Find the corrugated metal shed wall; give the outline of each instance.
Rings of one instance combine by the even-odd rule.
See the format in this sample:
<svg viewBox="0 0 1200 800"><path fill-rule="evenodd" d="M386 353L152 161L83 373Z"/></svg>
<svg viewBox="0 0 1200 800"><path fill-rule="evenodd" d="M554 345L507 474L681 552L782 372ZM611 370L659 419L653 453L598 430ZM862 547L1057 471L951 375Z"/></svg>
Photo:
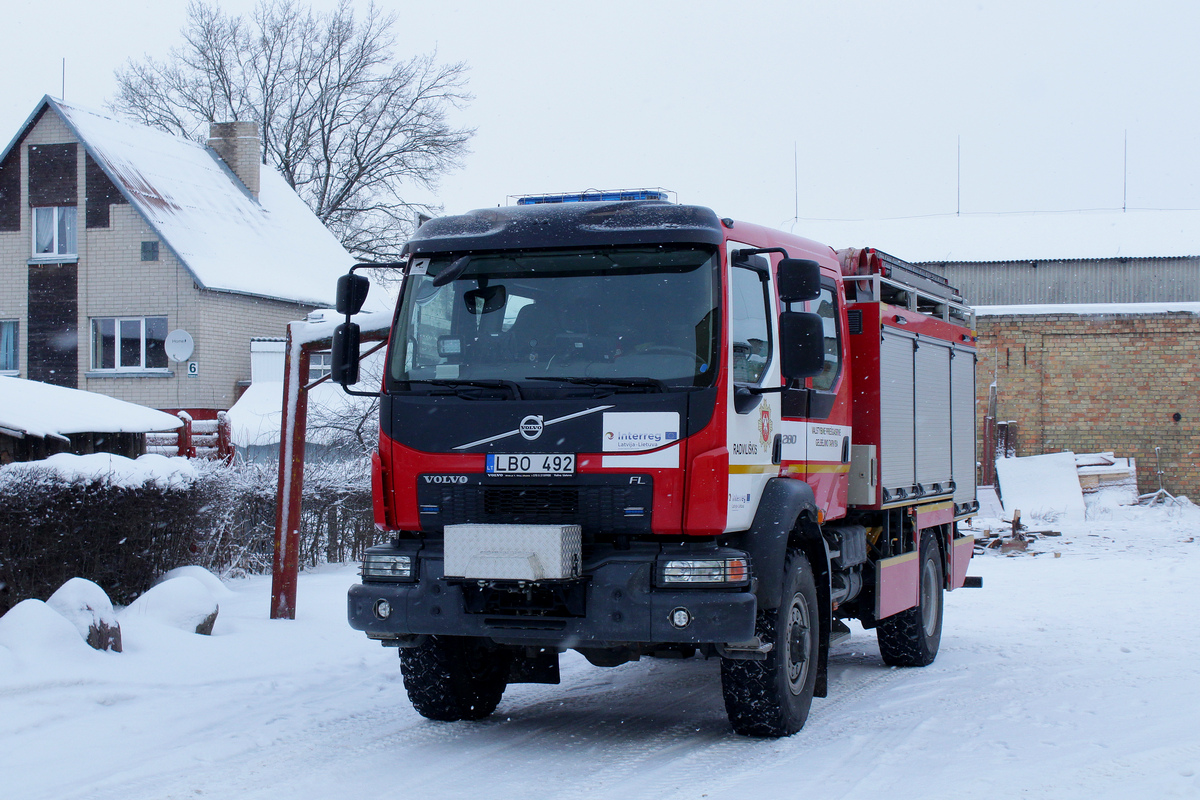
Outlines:
<svg viewBox="0 0 1200 800"><path fill-rule="evenodd" d="M1162 302L1200 301L1200 257L1126 259L976 262L928 262L920 265L946 276L951 284L960 290L970 305L1004 305L1027 304Z"/></svg>

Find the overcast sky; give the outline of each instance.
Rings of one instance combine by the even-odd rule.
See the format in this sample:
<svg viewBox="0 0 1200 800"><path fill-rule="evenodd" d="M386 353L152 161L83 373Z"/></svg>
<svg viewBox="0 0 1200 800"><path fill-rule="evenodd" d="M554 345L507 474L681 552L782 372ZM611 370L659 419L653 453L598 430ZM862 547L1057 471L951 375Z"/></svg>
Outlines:
<svg viewBox="0 0 1200 800"><path fill-rule="evenodd" d="M478 130L463 169L443 179L439 199L449 213L504 203L511 194L643 186L665 186L683 202L710 206L720 215L802 231L804 219L887 218L962 213L1129 208L1200 208L1200 4L1192 0L1095 0L1084 2L993 0L728 2L632 0L576 2L440 0L420 3L380 0L398 13L401 55L436 50L443 61L467 61L474 100L456 119ZM98 108L114 93L113 70L128 58L167 54L184 22L184 0L123 0L120 4L61 0L52 4L8 4L0 86L0 139L7 143L43 94L60 95L66 58L65 99ZM248 10L254 0L224 0L227 11Z"/></svg>

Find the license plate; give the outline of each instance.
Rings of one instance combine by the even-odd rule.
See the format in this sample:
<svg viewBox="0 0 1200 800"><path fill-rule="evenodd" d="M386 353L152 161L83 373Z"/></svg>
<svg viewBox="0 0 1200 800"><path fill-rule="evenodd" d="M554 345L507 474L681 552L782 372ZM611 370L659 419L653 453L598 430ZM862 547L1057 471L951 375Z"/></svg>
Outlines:
<svg viewBox="0 0 1200 800"><path fill-rule="evenodd" d="M575 454L488 454L486 472L491 476L570 476L574 474Z"/></svg>

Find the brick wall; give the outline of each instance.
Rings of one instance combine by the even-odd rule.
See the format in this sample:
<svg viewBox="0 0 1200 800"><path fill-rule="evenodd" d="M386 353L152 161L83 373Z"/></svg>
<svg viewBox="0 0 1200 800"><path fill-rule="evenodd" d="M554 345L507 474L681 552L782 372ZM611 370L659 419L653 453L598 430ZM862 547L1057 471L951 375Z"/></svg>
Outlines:
<svg viewBox="0 0 1200 800"><path fill-rule="evenodd" d="M1089 315L1068 314L988 316L978 317L979 359L977 370L980 418L987 408L989 384L997 383L997 419L1017 421L1017 455L1022 456L1070 450L1077 452L1113 451L1117 456L1137 458L1139 491L1145 493L1159 489L1155 468L1155 446L1160 447L1164 486L1168 491L1200 500L1200 316L1187 312L1149 314Z"/></svg>

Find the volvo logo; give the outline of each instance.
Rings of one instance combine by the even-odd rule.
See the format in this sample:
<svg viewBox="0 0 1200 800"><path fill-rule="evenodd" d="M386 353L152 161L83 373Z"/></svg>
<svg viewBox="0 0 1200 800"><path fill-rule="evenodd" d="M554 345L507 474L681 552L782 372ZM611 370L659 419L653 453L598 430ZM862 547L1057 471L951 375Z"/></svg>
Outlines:
<svg viewBox="0 0 1200 800"><path fill-rule="evenodd" d="M424 475L423 477L426 483L439 484L462 484L467 483L468 477L464 475Z"/></svg>
<svg viewBox="0 0 1200 800"><path fill-rule="evenodd" d="M541 436L543 429L543 417L536 415L529 415L522 419L519 426L519 430L522 437L527 440L535 440Z"/></svg>

